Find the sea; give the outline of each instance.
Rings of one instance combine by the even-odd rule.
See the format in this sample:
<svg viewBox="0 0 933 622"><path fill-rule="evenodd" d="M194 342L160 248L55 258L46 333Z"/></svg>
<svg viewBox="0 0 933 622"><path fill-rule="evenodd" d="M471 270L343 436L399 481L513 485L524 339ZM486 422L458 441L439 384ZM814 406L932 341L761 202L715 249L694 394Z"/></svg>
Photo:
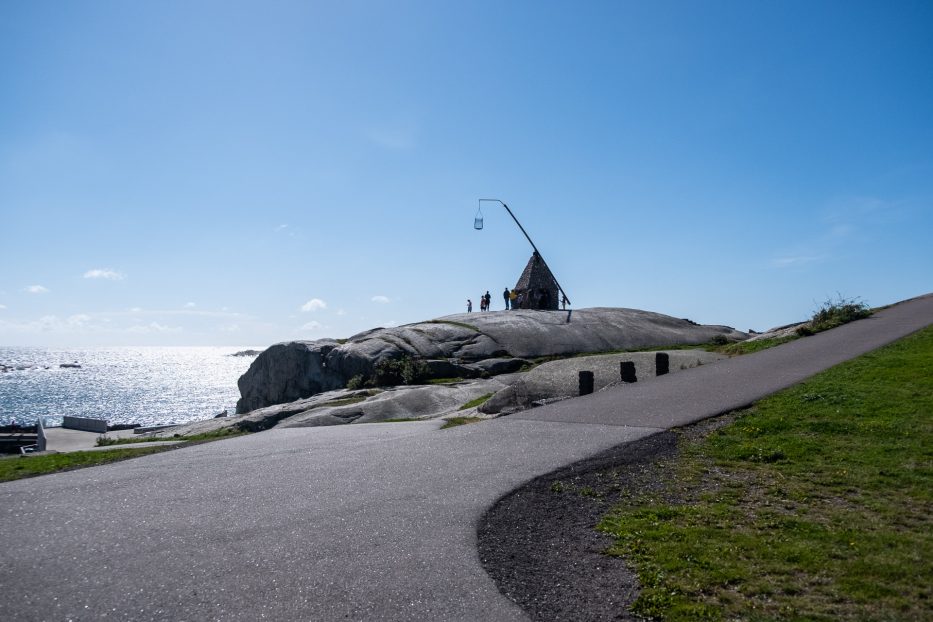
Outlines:
<svg viewBox="0 0 933 622"><path fill-rule="evenodd" d="M239 395L237 381L255 359L255 355L233 356L239 352L258 349L245 347L131 347L68 349L0 346L0 426L11 423L32 424L41 416L46 425L58 425L65 415L105 419L111 424L167 425L209 419L224 411L233 414Z"/></svg>

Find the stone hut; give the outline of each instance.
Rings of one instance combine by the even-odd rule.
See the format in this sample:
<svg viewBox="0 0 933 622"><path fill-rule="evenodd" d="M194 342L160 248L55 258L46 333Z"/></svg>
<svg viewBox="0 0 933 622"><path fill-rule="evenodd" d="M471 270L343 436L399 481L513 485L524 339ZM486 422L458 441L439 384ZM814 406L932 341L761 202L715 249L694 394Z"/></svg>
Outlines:
<svg viewBox="0 0 933 622"><path fill-rule="evenodd" d="M513 308L528 309L559 310L560 292L556 280L541 256L535 251L527 264L514 289L518 295Z"/></svg>

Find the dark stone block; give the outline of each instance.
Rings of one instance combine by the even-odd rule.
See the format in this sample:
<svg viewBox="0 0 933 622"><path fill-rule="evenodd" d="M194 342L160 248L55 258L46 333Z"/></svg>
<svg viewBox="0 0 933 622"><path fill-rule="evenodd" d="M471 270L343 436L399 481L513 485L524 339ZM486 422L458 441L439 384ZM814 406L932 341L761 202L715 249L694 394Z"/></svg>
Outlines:
<svg viewBox="0 0 933 622"><path fill-rule="evenodd" d="M621 381L627 383L633 383L637 381L635 366L634 362L630 361L622 361L620 364Z"/></svg>

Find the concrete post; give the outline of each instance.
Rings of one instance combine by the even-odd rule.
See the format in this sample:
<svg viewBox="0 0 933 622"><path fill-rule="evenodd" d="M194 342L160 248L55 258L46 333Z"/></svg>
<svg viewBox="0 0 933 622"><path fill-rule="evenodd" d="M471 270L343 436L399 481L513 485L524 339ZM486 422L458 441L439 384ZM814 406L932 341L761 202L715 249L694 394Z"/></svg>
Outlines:
<svg viewBox="0 0 933 622"><path fill-rule="evenodd" d="M634 362L630 361L622 361L620 364L621 381L627 383L633 383L637 381L635 366Z"/></svg>
<svg viewBox="0 0 933 622"><path fill-rule="evenodd" d="M662 352L657 352L655 358L656 376L660 376L669 373L669 357L668 353Z"/></svg>
<svg viewBox="0 0 933 622"><path fill-rule="evenodd" d="M37 419L37 436L36 451L46 451L47 443L46 435L44 428L43 418L40 414Z"/></svg>
<svg viewBox="0 0 933 622"><path fill-rule="evenodd" d="M594 373L591 371L579 371L579 395L585 395L593 393L594 389Z"/></svg>

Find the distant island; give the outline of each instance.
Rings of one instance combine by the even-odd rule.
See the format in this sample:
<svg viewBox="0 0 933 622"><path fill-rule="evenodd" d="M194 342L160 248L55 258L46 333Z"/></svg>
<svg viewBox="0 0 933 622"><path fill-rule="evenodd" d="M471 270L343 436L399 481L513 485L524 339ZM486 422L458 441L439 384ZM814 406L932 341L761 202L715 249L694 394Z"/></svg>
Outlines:
<svg viewBox="0 0 933 622"><path fill-rule="evenodd" d="M234 357L244 357L257 356L263 352L262 350L256 350L249 349L241 351L228 355Z"/></svg>

